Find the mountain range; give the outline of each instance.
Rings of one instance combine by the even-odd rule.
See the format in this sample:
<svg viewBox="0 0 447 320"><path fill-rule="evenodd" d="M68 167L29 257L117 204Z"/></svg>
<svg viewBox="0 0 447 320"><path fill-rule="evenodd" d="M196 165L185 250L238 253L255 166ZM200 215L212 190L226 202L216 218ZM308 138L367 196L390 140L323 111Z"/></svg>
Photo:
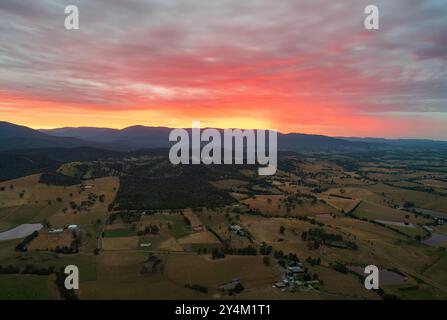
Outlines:
<svg viewBox="0 0 447 320"><path fill-rule="evenodd" d="M132 126L122 129L99 128L93 127L68 127L53 129L37 130L7 122L0 122L0 151L5 151L44 148L64 147L66 148L87 147L119 151L128 151L153 148L168 148L172 143L168 139L171 128L163 127ZM443 141L408 139L394 139L342 137L337 138L321 135L314 135L298 133L278 134L278 149L296 151L317 151L371 149L392 147L423 148L436 148L447 149L447 142Z"/></svg>

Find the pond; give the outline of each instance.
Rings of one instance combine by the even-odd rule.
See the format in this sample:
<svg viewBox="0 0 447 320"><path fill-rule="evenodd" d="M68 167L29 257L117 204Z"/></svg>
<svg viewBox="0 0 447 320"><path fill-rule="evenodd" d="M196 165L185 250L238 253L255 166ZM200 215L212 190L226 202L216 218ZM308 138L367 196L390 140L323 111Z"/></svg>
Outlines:
<svg viewBox="0 0 447 320"><path fill-rule="evenodd" d="M436 245L444 243L447 243L447 235L440 234L436 233L432 233L431 237L429 239L422 241L424 244L431 245Z"/></svg>
<svg viewBox="0 0 447 320"><path fill-rule="evenodd" d="M374 220L379 223L401 227L415 228L414 227L414 225L410 223L400 222L393 221L381 220L376 220L378 219Z"/></svg>
<svg viewBox="0 0 447 320"><path fill-rule="evenodd" d="M38 231L43 228L43 224L22 224L12 229L0 233L0 241L18 239L23 238L31 234L35 231Z"/></svg>
<svg viewBox="0 0 447 320"><path fill-rule="evenodd" d="M405 283L406 277L396 272L384 269L380 269L379 272L379 281L380 285L397 285ZM347 266L350 270L354 272L363 276L367 276L364 272L364 268L363 267L355 266Z"/></svg>

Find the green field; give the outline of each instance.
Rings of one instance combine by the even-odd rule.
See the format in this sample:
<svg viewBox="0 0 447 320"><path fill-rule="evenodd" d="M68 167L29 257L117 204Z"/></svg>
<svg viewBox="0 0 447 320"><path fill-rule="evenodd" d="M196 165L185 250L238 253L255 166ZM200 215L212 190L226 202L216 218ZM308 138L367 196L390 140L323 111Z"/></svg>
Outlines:
<svg viewBox="0 0 447 320"><path fill-rule="evenodd" d="M187 226L182 216L178 215L168 214L159 214L161 215L157 215L150 217L149 217L148 221L154 221L170 222L171 227L170 232L176 239L183 237L191 232L190 230Z"/></svg>
<svg viewBox="0 0 447 320"><path fill-rule="evenodd" d="M21 275L0 275L0 299L5 300L11 299L26 300L39 300L58 299L58 292L55 284L54 283L54 276Z"/></svg>
<svg viewBox="0 0 447 320"><path fill-rule="evenodd" d="M113 229L104 231L104 237L126 237L133 236L137 235L137 232L131 228L126 228L128 229Z"/></svg>

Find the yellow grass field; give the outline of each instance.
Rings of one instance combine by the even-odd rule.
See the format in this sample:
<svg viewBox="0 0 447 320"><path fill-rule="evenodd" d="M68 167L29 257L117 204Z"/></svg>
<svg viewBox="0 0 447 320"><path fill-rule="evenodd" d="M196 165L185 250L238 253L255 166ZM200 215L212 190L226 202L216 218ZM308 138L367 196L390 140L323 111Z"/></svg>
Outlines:
<svg viewBox="0 0 447 320"><path fill-rule="evenodd" d="M420 180L421 183L427 186L438 188L447 189L447 182L438 180L431 179L427 179L425 180Z"/></svg>
<svg viewBox="0 0 447 320"><path fill-rule="evenodd" d="M331 198L330 194L341 195L339 196L345 197L349 197L353 199L354 200L361 200L370 201L376 203L383 203L384 197L380 194L375 193L369 190L362 188L353 188L347 187L349 188L332 188L325 192L323 194Z"/></svg>
<svg viewBox="0 0 447 320"><path fill-rule="evenodd" d="M201 231L203 232L198 232L191 234L179 239L178 242L181 244L218 244L220 243L218 239L208 231Z"/></svg>
<svg viewBox="0 0 447 320"><path fill-rule="evenodd" d="M399 222L406 222L414 224L414 225L428 223L429 219L424 218L420 216L416 216L412 213L400 210L393 209L385 206L381 206L370 202L363 201L355 210L354 214L360 217L365 218L376 220L383 220Z"/></svg>
<svg viewBox="0 0 447 320"><path fill-rule="evenodd" d="M183 248L175 238L172 237L162 242L161 243L158 249L164 251L181 251L185 250Z"/></svg>
<svg viewBox="0 0 447 320"><path fill-rule="evenodd" d="M207 286L217 291L217 286L236 278L240 279L247 289L253 288L270 286L280 275L278 268L273 265L269 267L265 266L262 261L262 257L238 256L227 256L223 259L215 260L211 260L208 256L198 255L176 255L178 256L168 258L165 272L165 276L172 281L178 283L195 283Z"/></svg>
<svg viewBox="0 0 447 320"><path fill-rule="evenodd" d="M11 207L23 205L27 204L32 202L32 198L33 192L34 187L38 182L40 175L36 174L12 180L0 182L0 187L4 187L6 189L0 192L0 207ZM22 196L19 195L22 194Z"/></svg>
<svg viewBox="0 0 447 320"><path fill-rule="evenodd" d="M162 254L158 255L162 260L163 267L161 273L149 276L144 276L140 273L143 262L148 258L148 254L143 252L139 253L129 252L105 252L97 258L97 280L83 283L80 295L81 299L186 299L215 298L223 294L216 288L221 284L235 278L239 278L248 292L255 294L257 290L264 290L270 288L272 283L281 275L276 266L266 267L262 261L262 257L229 257L219 260L210 260L208 256L193 254ZM209 288L209 293L205 294L185 288L185 284L200 284Z"/></svg>
<svg viewBox="0 0 447 320"><path fill-rule="evenodd" d="M324 197L323 199L328 202L331 206L342 212L349 212L359 204L360 200L356 199L355 200L343 199L335 197L329 197Z"/></svg>
<svg viewBox="0 0 447 320"><path fill-rule="evenodd" d="M102 239L102 249L105 250L133 250L138 249L139 237L133 236L135 237L107 237Z"/></svg>
<svg viewBox="0 0 447 320"><path fill-rule="evenodd" d="M28 246L28 250L48 250L55 249L57 246L62 247L66 246L70 247L72 240L73 242L73 237L71 231L65 230L60 234L48 234L47 230L41 230L38 237L31 242Z"/></svg>
<svg viewBox="0 0 447 320"><path fill-rule="evenodd" d="M84 191L81 190L80 185L68 186L51 186L38 183L40 174L9 181L3 182L4 186L14 185L14 189L0 192L0 223L7 222L14 226L23 223L37 223L47 219L53 227L61 227L67 224L89 224L98 219L105 220L107 213L107 208L110 202L114 200L118 186L118 178L114 177L109 177L86 181L83 183L92 185L92 188ZM70 208L70 201L80 205L82 201L86 201L90 193L95 194L98 196L104 194L104 202L96 200L95 204L86 211L82 211L76 212ZM19 193L24 190L23 198L20 198Z"/></svg>
<svg viewBox="0 0 447 320"><path fill-rule="evenodd" d="M396 203L402 205L405 201L410 201L414 203L416 207L439 211L447 213L447 201L446 197L441 197L437 195L424 192L403 189L386 185L379 183L379 184L367 187L369 191L380 193L384 193L387 198L392 199ZM377 203L381 203L376 201L370 201Z"/></svg>
<svg viewBox="0 0 447 320"><path fill-rule="evenodd" d="M311 204L310 200L305 200L302 204L296 205L296 207L291 209L288 214L286 206L283 202L284 197L279 195L256 195L255 198L250 198L240 201L247 205L252 209L257 209L261 211L261 213L269 215L274 215L287 216L285 215L295 216L304 215L309 216L317 214L335 212L335 209L319 201L315 204Z"/></svg>

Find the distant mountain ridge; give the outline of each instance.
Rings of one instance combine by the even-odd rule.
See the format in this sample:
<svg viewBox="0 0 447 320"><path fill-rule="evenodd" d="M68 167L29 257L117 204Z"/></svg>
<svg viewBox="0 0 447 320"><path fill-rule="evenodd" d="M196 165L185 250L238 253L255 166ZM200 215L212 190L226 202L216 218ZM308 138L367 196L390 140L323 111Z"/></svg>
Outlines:
<svg viewBox="0 0 447 320"><path fill-rule="evenodd" d="M73 138L81 139L86 141L103 143L111 145L112 148L123 149L158 148L166 147L170 146L169 138L169 134L172 129L165 127L147 127L138 125L120 129L101 128L89 127L69 127L45 130L40 130L40 132L53 136L64 138Z"/></svg>
<svg viewBox="0 0 447 320"><path fill-rule="evenodd" d="M122 129L99 128L93 127L67 127L63 128L35 130L27 127L0 121L0 151L46 148L71 148L88 147L118 151L127 151L156 148L167 148L172 145L168 138L172 128L160 127L133 126ZM336 151L345 150L349 151L393 147L418 148L436 148L447 149L447 142L441 141L409 139L397 140L392 140L376 138L338 138L321 135L316 135L297 133L282 134L278 132L278 149L293 151Z"/></svg>
<svg viewBox="0 0 447 320"><path fill-rule="evenodd" d="M173 128L163 127L149 127L136 125L122 129L95 128L93 127L69 127L56 129L40 130L42 132L51 135L61 137L74 137L87 140L112 144L116 146L121 146L126 145L135 149L144 148L152 148L167 147L171 145L169 141L169 134ZM300 149L311 150L321 150L351 148L366 148L370 146L368 143L344 140L321 135L315 135L295 133L286 134L278 133L278 148L284 150L296 150ZM224 129L217 129L221 131Z"/></svg>
<svg viewBox="0 0 447 320"><path fill-rule="evenodd" d="M58 147L70 147L91 146L95 145L99 147L99 145L84 141L75 137L60 137L46 134L36 130L23 126L16 125L8 122L0 121L0 150L9 150L22 149L35 148Z"/></svg>
<svg viewBox="0 0 447 320"><path fill-rule="evenodd" d="M380 144L385 144L391 146L405 147L416 148L438 148L447 149L447 141L426 139L388 139L382 138L360 137L337 137L337 138L349 141L358 142L362 142Z"/></svg>

